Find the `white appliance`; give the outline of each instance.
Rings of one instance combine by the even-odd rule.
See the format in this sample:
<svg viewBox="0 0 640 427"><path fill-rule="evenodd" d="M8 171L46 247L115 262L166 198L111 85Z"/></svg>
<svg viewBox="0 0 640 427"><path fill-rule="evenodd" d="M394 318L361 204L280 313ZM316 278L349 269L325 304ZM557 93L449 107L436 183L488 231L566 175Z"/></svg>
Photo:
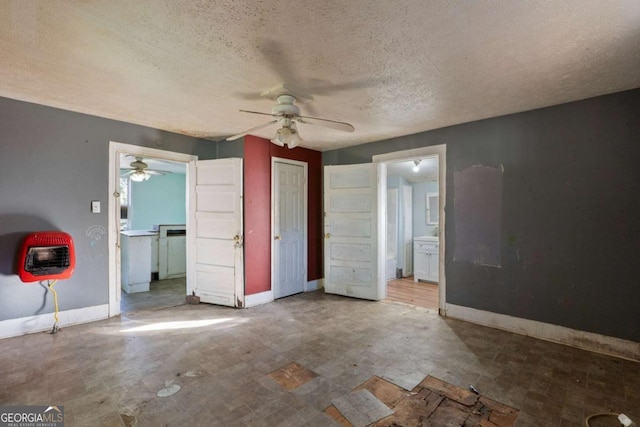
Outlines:
<svg viewBox="0 0 640 427"><path fill-rule="evenodd" d="M186 225L182 224L176 225L162 225L154 226L158 231L158 279L161 280L186 277Z"/></svg>

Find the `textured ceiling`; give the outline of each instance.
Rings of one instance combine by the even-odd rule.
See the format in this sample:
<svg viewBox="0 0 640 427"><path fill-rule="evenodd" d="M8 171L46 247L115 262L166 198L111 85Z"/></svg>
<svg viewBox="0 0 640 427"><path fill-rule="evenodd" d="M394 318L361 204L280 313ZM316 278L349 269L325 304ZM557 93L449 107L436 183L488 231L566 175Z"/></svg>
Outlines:
<svg viewBox="0 0 640 427"><path fill-rule="evenodd" d="M273 101L258 97L261 92L283 83L314 96L313 101L300 105L304 114L353 123L357 131L351 134L309 125L298 127L307 147L322 151L585 98L640 87L640 0L440 1L410 0L281 1L73 0L5 0L0 3L0 96L17 99L192 135L220 139L266 122L268 117L237 112L242 109L270 112ZM271 127L255 133L270 138L276 129Z"/></svg>

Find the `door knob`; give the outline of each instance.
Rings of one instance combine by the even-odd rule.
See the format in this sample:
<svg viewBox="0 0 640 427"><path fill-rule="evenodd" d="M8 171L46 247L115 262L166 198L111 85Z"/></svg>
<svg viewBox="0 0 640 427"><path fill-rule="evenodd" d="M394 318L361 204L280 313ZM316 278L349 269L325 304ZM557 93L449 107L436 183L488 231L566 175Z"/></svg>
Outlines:
<svg viewBox="0 0 640 427"><path fill-rule="evenodd" d="M277 235L273 238L276 240L282 240L282 237L278 235Z"/></svg>
<svg viewBox="0 0 640 427"><path fill-rule="evenodd" d="M331 237L330 233L325 233L324 237L327 239Z"/></svg>
<svg viewBox="0 0 640 427"><path fill-rule="evenodd" d="M235 235L233 239L234 241L238 242L240 241L240 237L239 235Z"/></svg>

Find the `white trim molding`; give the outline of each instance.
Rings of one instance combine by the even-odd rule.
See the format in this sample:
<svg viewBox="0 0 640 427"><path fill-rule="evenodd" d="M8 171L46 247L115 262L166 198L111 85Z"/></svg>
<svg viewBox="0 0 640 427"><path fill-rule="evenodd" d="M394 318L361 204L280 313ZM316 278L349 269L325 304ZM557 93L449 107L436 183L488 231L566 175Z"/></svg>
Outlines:
<svg viewBox="0 0 640 427"><path fill-rule="evenodd" d="M499 329L554 342L586 350L634 361L640 361L640 343L594 333L577 330L547 323L500 314L452 304L446 304L446 316L493 328Z"/></svg>
<svg viewBox="0 0 640 427"><path fill-rule="evenodd" d="M445 239L445 206L447 186L446 183L446 144L435 145L376 155L372 156L372 162L377 163L385 163L401 161L413 160L419 157L437 156L438 160L439 224L439 264L438 297L438 310L442 315L446 310L446 286L445 263L446 244ZM384 185L384 191L382 191L383 183L387 181L382 179L379 185L379 192L382 197L386 197L386 185ZM382 213L386 214L386 202L384 208L380 207ZM386 240L382 239L382 244L386 244ZM382 253L386 255L386 248ZM382 221L383 225L386 221Z"/></svg>
<svg viewBox="0 0 640 427"><path fill-rule="evenodd" d="M44 331L52 329L55 321L53 312L26 317L0 321L0 339ZM58 313L59 321L58 326L62 327L91 322L105 319L109 317L109 304L101 305L63 311Z"/></svg>
<svg viewBox="0 0 640 427"><path fill-rule="evenodd" d="M268 290L270 291L265 291L260 293L249 295L245 295L245 308L247 308L265 304L274 301L274 294L273 290Z"/></svg>
<svg viewBox="0 0 640 427"><path fill-rule="evenodd" d="M324 288L324 278L320 278L322 279L311 280L313 281L308 281L305 286L305 292L310 292L318 290Z"/></svg>
<svg viewBox="0 0 640 427"><path fill-rule="evenodd" d="M115 195L119 190L120 168L119 154L128 154L136 156L148 157L178 162L187 163L186 192L186 212L190 212L189 203L194 203L189 188L189 170L192 162L199 158L194 155L169 151L111 141L109 141L109 166L108 229L108 249L109 317L120 315L121 286L120 243L120 209L119 200ZM190 235L195 224L191 224L187 214L186 223L187 235ZM190 277L187 276L187 295L190 291ZM190 256L188 247L187 249L187 265Z"/></svg>
<svg viewBox="0 0 640 427"><path fill-rule="evenodd" d="M259 293L245 296L245 308L249 308L275 301L273 288L272 290L266 291ZM309 281L305 283L305 287L304 292L310 292L318 290L324 288L324 279L316 279L318 280Z"/></svg>

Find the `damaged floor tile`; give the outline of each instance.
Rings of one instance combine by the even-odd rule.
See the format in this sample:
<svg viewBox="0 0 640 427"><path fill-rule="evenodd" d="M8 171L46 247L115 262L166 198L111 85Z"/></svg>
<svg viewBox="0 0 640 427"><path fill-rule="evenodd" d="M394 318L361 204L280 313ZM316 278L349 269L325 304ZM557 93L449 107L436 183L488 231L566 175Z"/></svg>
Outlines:
<svg viewBox="0 0 640 427"><path fill-rule="evenodd" d="M425 425L436 426L450 425L455 426L479 426L510 427L514 426L519 411L506 405L430 376L428 376L409 393L405 393L391 405L394 411L392 415L377 422L374 427ZM367 386L379 399L381 395L394 397L393 393L389 394L390 386L380 385L386 380L380 380Z"/></svg>
<svg viewBox="0 0 640 427"><path fill-rule="evenodd" d="M293 390L306 383L318 376L318 374L295 362L292 362L277 370L267 375L288 390Z"/></svg>
<svg viewBox="0 0 640 427"><path fill-rule="evenodd" d="M390 415L394 412L366 389L362 389L332 400L332 403L349 422L355 427L364 427Z"/></svg>

